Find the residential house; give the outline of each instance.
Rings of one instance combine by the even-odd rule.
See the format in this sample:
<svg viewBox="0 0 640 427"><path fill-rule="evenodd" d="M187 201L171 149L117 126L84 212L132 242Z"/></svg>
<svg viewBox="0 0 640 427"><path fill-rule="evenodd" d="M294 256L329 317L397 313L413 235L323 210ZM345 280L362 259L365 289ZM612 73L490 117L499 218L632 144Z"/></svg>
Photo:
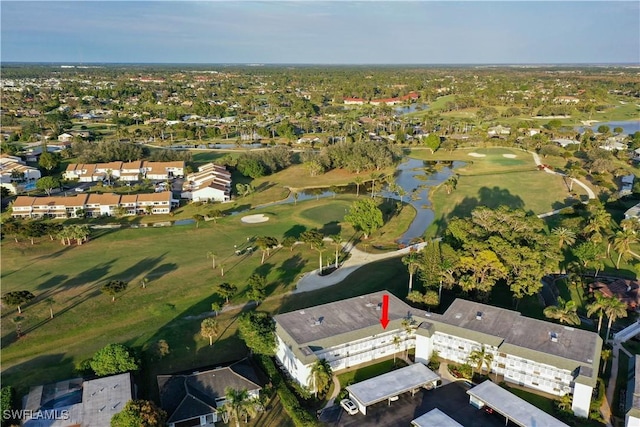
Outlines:
<svg viewBox="0 0 640 427"><path fill-rule="evenodd" d="M507 127L503 127L502 125L498 125L493 127L488 128L487 133L488 137L498 137L503 136L510 135L511 131L511 128Z"/></svg>
<svg viewBox="0 0 640 427"><path fill-rule="evenodd" d="M600 145L599 148L611 151L627 150L628 148L627 144L624 141L626 136L622 135L618 135L607 138L603 145Z"/></svg>
<svg viewBox="0 0 640 427"><path fill-rule="evenodd" d="M120 412L127 402L135 398L134 387L131 375L126 373L89 380L84 380L80 378L66 380L55 383L31 387L29 394L23 397L23 413L22 426L27 427L102 427L110 425L112 416Z"/></svg>
<svg viewBox="0 0 640 427"><path fill-rule="evenodd" d="M198 172L187 175L183 188L181 198L190 199L194 201L202 201L206 202L211 201L225 202L230 200L231 182L231 175L225 167L210 163L199 167Z"/></svg>
<svg viewBox="0 0 640 427"><path fill-rule="evenodd" d="M212 425L221 420L221 415L218 411L226 402L225 395L228 388L236 390L247 390L250 398L258 398L261 389L266 382L263 374L247 358L225 367L219 367L214 369L186 374L160 375L157 378L160 396L161 406L168 414L167 424L171 427L182 427Z"/></svg>
<svg viewBox="0 0 640 427"><path fill-rule="evenodd" d="M576 104L580 102L580 99L576 97L572 96L558 96L553 99L553 102L557 104Z"/></svg>
<svg viewBox="0 0 640 427"><path fill-rule="evenodd" d="M59 135L58 136L58 141L62 143L68 143L73 141L74 135L65 132Z"/></svg>
<svg viewBox="0 0 640 427"><path fill-rule="evenodd" d="M416 361L427 364L435 350L442 358L458 363L465 363L470 353L483 347L495 357L490 371L501 377L505 381L558 396L573 394L573 410L576 415L587 417L593 389L596 385L602 344L602 339L595 333L521 316L518 312L460 299L456 299L444 314L426 313L410 306L394 296L383 291L274 316L277 340L276 358L286 371L301 384L311 386L311 367L316 360L325 359L336 372L414 348ZM381 301L384 294L389 295L388 317L390 321L385 330L380 326Z"/></svg>
<svg viewBox="0 0 640 427"><path fill-rule="evenodd" d="M165 180L177 177L183 177L184 175L185 161L159 162L154 162L144 161L142 169L144 174L147 179L156 180Z"/></svg>
<svg viewBox="0 0 640 427"><path fill-rule="evenodd" d="M344 98L343 101L345 105L362 105L368 102L364 99L360 98L355 98L347 97L349 98Z"/></svg>
<svg viewBox="0 0 640 427"><path fill-rule="evenodd" d="M625 211L625 219L629 219L633 218L640 221L640 202L632 207Z"/></svg>
<svg viewBox="0 0 640 427"><path fill-rule="evenodd" d="M25 187L34 186L34 182L41 177L41 173L37 168L29 167L19 157L2 154L4 155L0 155L0 186L8 189L13 195L25 189Z"/></svg>
<svg viewBox="0 0 640 427"><path fill-rule="evenodd" d="M615 297L626 304L628 310L637 310L640 306L640 282L633 280L622 279L608 280L602 279L589 284L589 287L592 292L599 292L606 297Z"/></svg>
<svg viewBox="0 0 640 427"><path fill-rule="evenodd" d="M563 148L567 148L570 145L580 144L580 141L575 140L573 139L560 138L556 139L553 139L552 141Z"/></svg>
<svg viewBox="0 0 640 427"><path fill-rule="evenodd" d="M635 181L635 175L632 174L621 177L621 181L622 185L619 194L622 196L628 195L632 193L633 189L634 179Z"/></svg>

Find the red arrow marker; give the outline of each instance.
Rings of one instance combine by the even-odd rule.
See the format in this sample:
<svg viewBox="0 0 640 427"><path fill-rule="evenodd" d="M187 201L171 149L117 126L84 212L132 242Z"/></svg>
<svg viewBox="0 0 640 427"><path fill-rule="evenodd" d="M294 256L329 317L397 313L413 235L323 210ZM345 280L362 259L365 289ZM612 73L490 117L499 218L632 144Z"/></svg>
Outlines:
<svg viewBox="0 0 640 427"><path fill-rule="evenodd" d="M389 296L387 295L383 295L382 308L382 314L380 320L381 325L385 330L389 322L388 314Z"/></svg>

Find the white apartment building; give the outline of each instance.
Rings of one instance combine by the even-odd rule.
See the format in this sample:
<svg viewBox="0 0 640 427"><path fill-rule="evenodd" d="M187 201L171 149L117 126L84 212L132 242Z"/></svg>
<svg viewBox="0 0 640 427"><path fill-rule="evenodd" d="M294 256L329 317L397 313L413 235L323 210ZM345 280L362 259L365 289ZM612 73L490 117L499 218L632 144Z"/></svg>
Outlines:
<svg viewBox="0 0 640 427"><path fill-rule="evenodd" d="M16 194L20 191L24 190L29 185L35 186L35 181L41 178L41 172L36 168L26 166L26 164L21 158L14 156L10 156L4 154L0 156L0 186L8 189L12 194Z"/></svg>
<svg viewBox="0 0 640 427"><path fill-rule="evenodd" d="M474 302L458 299L441 315L417 310L389 293L389 325L384 330L379 322L382 296L388 292L377 292L371 294L282 314L275 316L277 340L276 356L292 377L302 384L310 386L310 369L317 359L326 359L335 372L413 348L417 362L427 363L435 350L441 358L465 364L470 353L483 347L495 356L490 375L501 375L505 381L559 396L573 393L573 410L575 415L587 417L593 390L596 384L602 344L601 338L595 333L522 316L517 312Z"/></svg>
<svg viewBox="0 0 640 427"><path fill-rule="evenodd" d="M160 162L140 161L127 162L115 161L114 162L89 164L69 164L63 175L64 179L75 180L82 182L94 182L107 180L119 179L123 181L138 181L144 178L152 180L166 180L172 178L184 176L185 161Z"/></svg>
<svg viewBox="0 0 640 427"><path fill-rule="evenodd" d="M230 200L231 184L231 175L224 166L216 165L212 163L208 163L198 168L198 172L187 175L180 198L193 200L195 202L201 201L206 202L212 201L225 202Z"/></svg>

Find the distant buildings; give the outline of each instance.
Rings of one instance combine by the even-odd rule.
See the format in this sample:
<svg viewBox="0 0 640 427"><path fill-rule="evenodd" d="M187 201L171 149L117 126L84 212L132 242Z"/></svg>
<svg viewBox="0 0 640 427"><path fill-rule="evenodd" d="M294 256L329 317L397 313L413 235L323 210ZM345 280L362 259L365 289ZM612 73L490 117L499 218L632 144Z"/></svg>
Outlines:
<svg viewBox="0 0 640 427"><path fill-rule="evenodd" d="M382 296L384 291L282 314L275 316L277 340L276 358L295 380L305 385L311 385L311 367L318 359L325 359L335 371L376 360L414 347L416 362L427 363L435 350L444 359L466 364L470 352L483 348L493 355L492 373L501 376L504 380L558 396L573 394L573 410L576 415L587 417L592 394L597 381L602 339L595 333L521 316L518 312L460 299L455 300L444 314L426 313L409 306L393 295L389 295L389 326L383 330L379 322Z"/></svg>

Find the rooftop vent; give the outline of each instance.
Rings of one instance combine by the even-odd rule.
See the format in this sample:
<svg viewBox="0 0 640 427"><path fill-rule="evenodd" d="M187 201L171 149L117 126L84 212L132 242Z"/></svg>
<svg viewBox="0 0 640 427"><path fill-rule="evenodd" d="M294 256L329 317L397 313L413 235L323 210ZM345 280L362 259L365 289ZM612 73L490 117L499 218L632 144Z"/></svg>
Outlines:
<svg viewBox="0 0 640 427"><path fill-rule="evenodd" d="M372 303L368 303L364 305L369 308L370 308L375 306L376 305Z"/></svg>
<svg viewBox="0 0 640 427"><path fill-rule="evenodd" d="M558 342L558 334L554 332L550 332L550 338L552 342Z"/></svg>
<svg viewBox="0 0 640 427"><path fill-rule="evenodd" d="M462 314L461 313L457 313L455 316L456 319L460 319L462 316Z"/></svg>
<svg viewBox="0 0 640 427"><path fill-rule="evenodd" d="M476 320L481 320L482 318L483 313L480 311L479 310L476 314Z"/></svg>
<svg viewBox="0 0 640 427"><path fill-rule="evenodd" d="M564 326L564 329L568 331L574 331L574 328L569 326Z"/></svg>
<svg viewBox="0 0 640 427"><path fill-rule="evenodd" d="M381 309L382 304L380 303L376 305L376 310L378 311L382 310Z"/></svg>
<svg viewBox="0 0 640 427"><path fill-rule="evenodd" d="M305 313L305 311L303 310L299 312L299 314L304 315Z"/></svg>

